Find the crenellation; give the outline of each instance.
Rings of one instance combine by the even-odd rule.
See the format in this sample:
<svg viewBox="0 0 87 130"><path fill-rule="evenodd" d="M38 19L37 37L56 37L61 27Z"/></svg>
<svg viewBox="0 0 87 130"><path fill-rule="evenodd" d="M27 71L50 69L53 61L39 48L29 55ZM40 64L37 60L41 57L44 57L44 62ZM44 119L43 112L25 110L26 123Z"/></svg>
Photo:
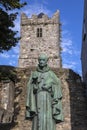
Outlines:
<svg viewBox="0 0 87 130"><path fill-rule="evenodd" d="M42 53L46 53L48 55L49 59L50 66L61 67L60 65L61 60L60 51L60 31L59 33L60 29L58 28L60 28L59 11L58 11L51 17L53 18L49 18L46 14L41 13L38 15L33 14L31 18L29 18L24 14L22 14L21 26L21 33L20 48L19 65L19 67L24 68L22 67L30 66L37 63L35 59L38 59L38 56ZM53 65L53 62L51 62L51 57L55 59ZM56 59L53 57L57 57ZM39 33L38 31L39 29Z"/></svg>
<svg viewBox="0 0 87 130"><path fill-rule="evenodd" d="M28 18L25 13L21 13L21 19L23 20L28 19Z"/></svg>
<svg viewBox="0 0 87 130"><path fill-rule="evenodd" d="M42 17L44 20L45 21L49 20L49 18L45 13Z"/></svg>
<svg viewBox="0 0 87 130"><path fill-rule="evenodd" d="M33 14L31 18L31 19L36 20L38 18L37 15Z"/></svg>
<svg viewBox="0 0 87 130"><path fill-rule="evenodd" d="M59 11L55 12L57 13L53 13L55 14L51 17L53 18L49 18L46 14L43 14L41 18L38 18L38 15L33 14L31 18L29 18L25 15L27 14L22 13L21 18L22 23L20 24L25 25L32 25L30 24L34 25L45 24L58 24L59 22Z"/></svg>
<svg viewBox="0 0 87 130"><path fill-rule="evenodd" d="M52 17L52 20L54 24L58 24L59 22L60 17L59 19L60 15L59 17L59 11L57 9L57 13L56 11Z"/></svg>

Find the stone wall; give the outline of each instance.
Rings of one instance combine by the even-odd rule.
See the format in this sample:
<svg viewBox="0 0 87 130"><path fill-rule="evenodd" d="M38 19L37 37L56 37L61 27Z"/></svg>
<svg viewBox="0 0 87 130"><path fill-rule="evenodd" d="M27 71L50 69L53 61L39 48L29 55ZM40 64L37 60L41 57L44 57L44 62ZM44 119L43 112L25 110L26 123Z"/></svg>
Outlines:
<svg viewBox="0 0 87 130"><path fill-rule="evenodd" d="M63 106L64 118L64 122L57 124L57 130L87 130L87 103L84 94L84 87L81 81L81 80L80 76L71 70L65 69L52 68L52 69L57 75L61 80L62 86L63 99L62 100ZM31 68L28 68L24 69L16 68L17 79L15 82L15 92L14 109L14 119L13 123L4 125L0 125L0 129L3 130L31 130L32 122L28 120L25 119L25 110L26 92L26 87L28 79L31 73L31 71L35 70L35 67Z"/></svg>
<svg viewBox="0 0 87 130"><path fill-rule="evenodd" d="M38 57L41 53L46 53L48 55L49 59L49 65L52 67L60 67L61 65L60 47L60 26L59 11L58 11L52 16L54 17L50 18L46 15L42 13L38 15L33 15L31 16L33 17L29 18L24 14L21 15L21 33L20 48L19 65L20 69L21 68L32 66L37 65L37 61ZM40 28L42 29L42 37L37 37L37 29L41 29Z"/></svg>
<svg viewBox="0 0 87 130"><path fill-rule="evenodd" d="M83 22L82 35L82 45L81 56L82 68L82 72L83 80L86 84L86 96L87 94L87 0L84 0L84 10L83 14L84 12L83 17Z"/></svg>

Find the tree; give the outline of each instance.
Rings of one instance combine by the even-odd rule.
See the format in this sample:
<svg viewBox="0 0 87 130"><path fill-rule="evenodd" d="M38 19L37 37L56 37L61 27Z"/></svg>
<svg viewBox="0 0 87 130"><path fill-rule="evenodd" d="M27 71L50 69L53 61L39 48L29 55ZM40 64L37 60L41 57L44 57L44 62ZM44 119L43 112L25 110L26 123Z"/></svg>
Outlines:
<svg viewBox="0 0 87 130"><path fill-rule="evenodd" d="M18 31L14 31L13 29L15 26L14 22L17 17L18 13L19 12L13 12L18 9L18 10L23 7L26 3L24 2L25 3L20 3L20 0L0 0L0 51L1 53L6 50L7 51L11 49L12 47L16 46L16 45L18 42L20 38L17 36Z"/></svg>

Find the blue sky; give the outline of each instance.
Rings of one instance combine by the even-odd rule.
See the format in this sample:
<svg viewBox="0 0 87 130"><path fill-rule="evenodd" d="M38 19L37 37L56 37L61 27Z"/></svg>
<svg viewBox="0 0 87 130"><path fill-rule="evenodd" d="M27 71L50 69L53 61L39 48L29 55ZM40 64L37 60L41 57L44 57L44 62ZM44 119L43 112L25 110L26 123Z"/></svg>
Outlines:
<svg viewBox="0 0 87 130"><path fill-rule="evenodd" d="M60 12L60 18L62 25L62 40L61 45L63 49L62 54L62 59L63 63L62 63L64 68L68 68L72 69L76 72L80 74L81 74L81 53L82 35L82 30L83 14L84 0L33 0L29 1L27 0L27 6L23 7L20 12L25 12L28 17L31 17L32 14L37 14L41 12L45 12L44 13L49 15L51 17L58 9ZM10 51L0 54L0 65L7 65L18 66L18 62L19 52L20 43L15 47L10 50ZM16 27L15 25L15 30L19 30L19 36L20 34L20 15L16 21L15 20ZM23 2L26 0L20 0Z"/></svg>

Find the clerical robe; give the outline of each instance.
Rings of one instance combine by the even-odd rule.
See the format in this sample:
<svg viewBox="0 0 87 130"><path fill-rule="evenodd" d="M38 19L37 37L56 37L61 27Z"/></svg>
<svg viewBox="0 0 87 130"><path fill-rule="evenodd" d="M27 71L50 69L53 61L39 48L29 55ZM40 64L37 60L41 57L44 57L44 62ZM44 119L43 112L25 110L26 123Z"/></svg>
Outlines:
<svg viewBox="0 0 87 130"><path fill-rule="evenodd" d="M26 117L27 119L31 119L33 121L32 126L32 130L56 130L56 123L63 121L62 105L61 100L62 99L61 84L59 78L58 79L54 72L49 69L49 67L47 67L43 70L41 70L38 66L37 70L32 73L28 83L27 86L27 94L26 111ZM35 79L36 76L36 81Z"/></svg>

